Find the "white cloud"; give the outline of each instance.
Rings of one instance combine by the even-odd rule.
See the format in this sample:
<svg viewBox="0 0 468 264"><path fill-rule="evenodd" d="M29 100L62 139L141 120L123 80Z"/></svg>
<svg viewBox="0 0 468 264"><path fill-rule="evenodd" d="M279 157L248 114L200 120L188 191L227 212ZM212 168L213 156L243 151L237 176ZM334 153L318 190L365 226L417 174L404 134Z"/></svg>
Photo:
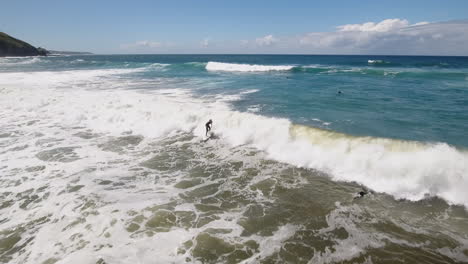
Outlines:
<svg viewBox="0 0 468 264"><path fill-rule="evenodd" d="M366 54L411 55L468 55L468 20L431 23L425 21L413 23L405 19L394 18L375 22L368 22L360 24L348 24L337 26L335 31L329 32L312 32L294 36L285 36L277 37L272 34L250 40L243 40L238 43L225 43L221 45L227 52L258 53L277 53L286 54L290 53L311 54Z"/></svg>
<svg viewBox="0 0 468 264"><path fill-rule="evenodd" d="M123 49L130 49L147 48L151 49L158 48L162 47L164 45L160 42L158 42L152 41L145 40L141 41L138 41L134 43L128 44L122 44L120 47Z"/></svg>
<svg viewBox="0 0 468 264"><path fill-rule="evenodd" d="M255 41L256 44L261 47L262 46L270 46L279 41L279 39L277 39L272 35L271 34L260 38L257 38Z"/></svg>
<svg viewBox="0 0 468 264"><path fill-rule="evenodd" d="M162 46L163 45L159 42L149 41L138 41L137 43L136 41L136 46L146 47L153 48L157 48Z"/></svg>
<svg viewBox="0 0 468 264"><path fill-rule="evenodd" d="M327 32L313 32L292 36L278 36L271 34L265 35L261 37L236 41L226 40L214 40L207 37L198 41L175 44L175 43L144 40L130 44L120 45L125 52L146 53L150 52L173 53L257 53L286 54L290 53L311 54L367 54L410 55L468 55L468 20L441 22L434 23L422 22L415 23L404 19L394 18L380 21L357 24L348 24L337 26L335 31Z"/></svg>
<svg viewBox="0 0 468 264"><path fill-rule="evenodd" d="M420 22L413 24L413 26L417 26L429 24L429 22L425 21L421 22Z"/></svg>
<svg viewBox="0 0 468 264"><path fill-rule="evenodd" d="M468 55L468 21L455 21L440 23L436 23L420 22L415 24L410 24L406 19L388 19L377 23L371 22L360 24L351 24L339 26L335 32L308 33L298 37L297 40L302 50L306 50L310 53L360 54L409 54L432 55Z"/></svg>
<svg viewBox="0 0 468 264"><path fill-rule="evenodd" d="M402 28L407 27L409 24L408 20L404 19L387 19L377 23L371 22L369 22L361 24L351 24L343 25L336 27L340 30L337 31L344 32L348 31L357 32L386 32Z"/></svg>

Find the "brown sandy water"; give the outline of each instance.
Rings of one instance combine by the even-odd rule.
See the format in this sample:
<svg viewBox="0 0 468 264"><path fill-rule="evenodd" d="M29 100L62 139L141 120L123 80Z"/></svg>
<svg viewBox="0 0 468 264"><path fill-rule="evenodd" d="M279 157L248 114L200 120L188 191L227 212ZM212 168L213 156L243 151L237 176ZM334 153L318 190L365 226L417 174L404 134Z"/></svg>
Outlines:
<svg viewBox="0 0 468 264"><path fill-rule="evenodd" d="M372 193L362 198L354 198L363 187L352 183L334 182L325 174L315 170L299 168L268 159L262 152L245 146L231 147L219 139L206 142L184 133L161 140L148 140L141 136L127 135L112 137L91 133L82 128L76 128L69 131L75 144L87 148L87 157L75 147L55 147L67 139L28 135L37 145L48 144L49 150L35 154L44 166L2 167L1 187L0 258L4 263L64 263L84 261L88 263L123 263L131 261L166 263L338 263L463 263L468 257L467 245L468 215L463 207L449 205L440 199L430 198L417 202L398 200L384 194ZM4 138L4 149L15 140L14 136ZM98 152L107 154L98 161ZM85 161L74 169L73 163ZM16 137L27 137L17 132ZM8 149L3 155L16 150ZM94 155L92 163L88 158Z"/></svg>

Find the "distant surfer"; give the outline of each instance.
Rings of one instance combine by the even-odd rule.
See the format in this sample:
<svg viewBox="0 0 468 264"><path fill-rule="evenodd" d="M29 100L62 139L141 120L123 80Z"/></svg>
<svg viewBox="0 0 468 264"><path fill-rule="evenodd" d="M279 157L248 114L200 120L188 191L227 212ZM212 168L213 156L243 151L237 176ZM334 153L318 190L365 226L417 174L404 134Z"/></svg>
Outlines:
<svg viewBox="0 0 468 264"><path fill-rule="evenodd" d="M205 124L206 130L206 136L208 136L208 132L210 131L212 127L213 122L211 119Z"/></svg>

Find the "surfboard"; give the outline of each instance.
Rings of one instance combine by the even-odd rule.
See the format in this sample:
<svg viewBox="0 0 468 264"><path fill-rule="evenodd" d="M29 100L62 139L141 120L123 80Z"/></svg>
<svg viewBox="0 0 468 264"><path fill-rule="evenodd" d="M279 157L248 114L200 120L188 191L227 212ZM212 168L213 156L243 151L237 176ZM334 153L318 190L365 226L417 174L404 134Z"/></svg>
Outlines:
<svg viewBox="0 0 468 264"><path fill-rule="evenodd" d="M205 142L211 139L215 139L216 137L214 133L210 131L206 136L205 134L205 138L204 140Z"/></svg>

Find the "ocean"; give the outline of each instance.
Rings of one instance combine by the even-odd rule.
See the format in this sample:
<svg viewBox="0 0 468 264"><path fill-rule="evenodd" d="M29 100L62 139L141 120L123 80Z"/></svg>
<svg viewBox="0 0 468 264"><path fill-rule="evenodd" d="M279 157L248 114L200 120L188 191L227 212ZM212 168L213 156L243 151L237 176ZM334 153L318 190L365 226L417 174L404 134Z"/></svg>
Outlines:
<svg viewBox="0 0 468 264"><path fill-rule="evenodd" d="M297 263L468 263L468 57L291 55L88 55L83 56L15 57L0 58L0 263L6 263ZM212 135L206 137L205 122L213 120Z"/></svg>

